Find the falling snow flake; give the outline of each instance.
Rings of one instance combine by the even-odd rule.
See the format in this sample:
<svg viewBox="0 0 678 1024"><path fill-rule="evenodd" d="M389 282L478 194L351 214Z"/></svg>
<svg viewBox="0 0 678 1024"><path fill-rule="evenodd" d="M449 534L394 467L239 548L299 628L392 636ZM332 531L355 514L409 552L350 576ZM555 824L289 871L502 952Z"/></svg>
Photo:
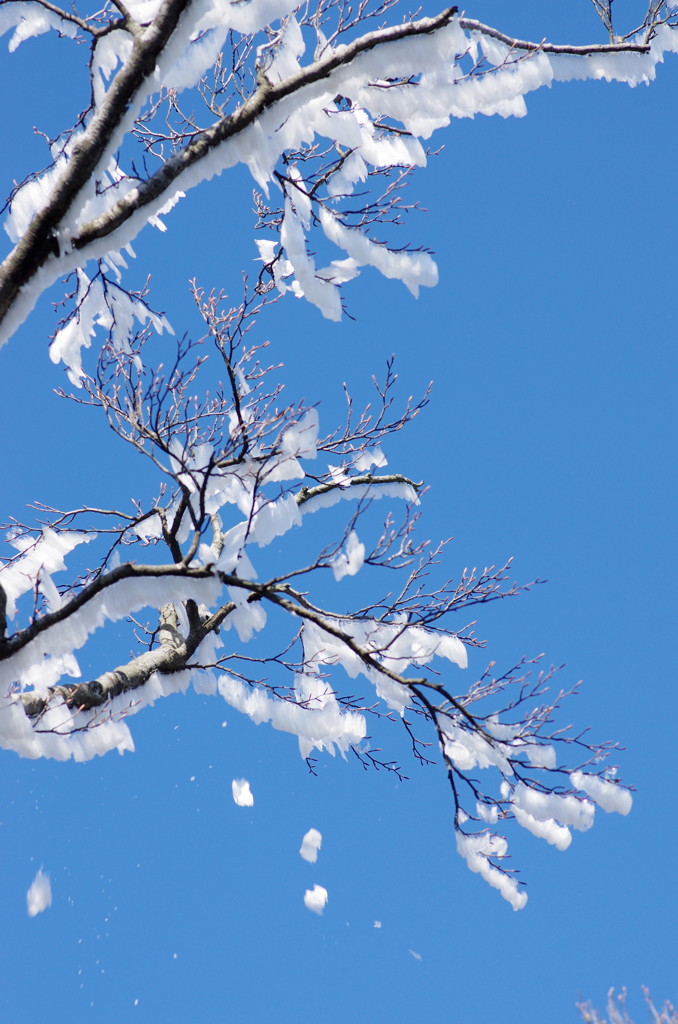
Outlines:
<svg viewBox="0 0 678 1024"><path fill-rule="evenodd" d="M47 909L52 903L52 896L51 885L49 877L40 869L37 873L26 895L28 916L33 917Z"/></svg>
<svg viewBox="0 0 678 1024"><path fill-rule="evenodd" d="M315 863L322 843L322 835L317 829L312 828L307 831L303 838L301 847L299 852L302 858L310 863Z"/></svg>
<svg viewBox="0 0 678 1024"><path fill-rule="evenodd" d="M238 806L247 807L253 806L254 802L254 798L251 792L249 782L244 779L234 779L232 782L232 792L234 801Z"/></svg>
<svg viewBox="0 0 678 1024"><path fill-rule="evenodd" d="M321 915L328 901L328 892L322 885L315 884L313 888L305 891L304 898L304 903L307 908L314 913Z"/></svg>

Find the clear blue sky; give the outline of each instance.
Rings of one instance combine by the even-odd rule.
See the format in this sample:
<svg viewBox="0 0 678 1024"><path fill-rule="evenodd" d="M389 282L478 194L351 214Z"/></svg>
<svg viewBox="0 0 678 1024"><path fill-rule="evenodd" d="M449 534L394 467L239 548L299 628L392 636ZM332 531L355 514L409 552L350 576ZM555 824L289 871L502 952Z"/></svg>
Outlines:
<svg viewBox="0 0 678 1024"><path fill-rule="evenodd" d="M138 751L81 765L23 762L3 751L0 802L0 1019L24 1024L67 1021L259 1024L436 1021L442 1024L567 1024L579 994L601 1005L609 986L629 987L632 1008L642 1017L640 985L678 1003L675 780L676 366L675 262L678 62L668 59L651 88L576 82L531 94L526 119L457 122L432 140L446 148L409 187L428 212L411 216L406 237L435 249L441 284L415 302L402 286L366 273L346 291L352 319L336 326L292 298L277 305L262 325L295 395L321 403L321 424L331 426L346 378L360 398L393 351L407 395L434 379L433 402L418 422L388 445L390 466L429 482L421 530L433 538L452 535L450 571L515 555L517 579L547 578L548 585L478 616L488 652L474 655L476 669L544 651L548 662L566 662L562 684L585 683L563 717L627 747L619 757L624 778L638 789L630 818L604 815L563 854L525 834L511 836L513 859L530 885L528 908L516 914L455 855L448 791L440 770L412 767L407 784L326 757L310 778L291 738L241 720L216 698L178 697L161 702L131 723ZM144 491L146 467L132 462L91 419L51 397L64 378L47 358L48 303L0 354L0 413L4 443L3 518L37 498L56 505L125 499ZM178 329L190 328L187 278L233 291L254 257L247 176L236 172L197 191L168 218L168 234L149 233L136 243L140 275L152 268L156 304L167 307ZM42 37L0 57L0 95L13 98L3 115L2 184L47 161L31 126L54 130L86 102L72 44ZM585 4L478 2L466 12L518 35L582 42L603 38ZM26 915L25 893L40 865L51 875L54 905L33 920ZM309 866L297 854L302 836L313 825L325 837L317 864ZM316 882L329 889L329 903L322 918L304 909L302 893ZM231 779L247 777L256 800L251 810L232 803ZM60 53L59 89L69 105L61 121L50 74ZM407 756L399 734L379 734L395 755ZM124 657L111 630L105 652L117 665Z"/></svg>

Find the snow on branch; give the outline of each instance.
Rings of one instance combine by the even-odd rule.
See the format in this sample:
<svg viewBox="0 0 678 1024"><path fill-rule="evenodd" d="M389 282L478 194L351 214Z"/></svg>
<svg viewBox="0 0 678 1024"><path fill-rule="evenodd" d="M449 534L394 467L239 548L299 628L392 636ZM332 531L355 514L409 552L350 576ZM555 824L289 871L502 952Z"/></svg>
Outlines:
<svg viewBox="0 0 678 1024"><path fill-rule="evenodd" d="M129 718L158 699L188 689L219 696L251 721L292 735L310 766L319 752L356 756L365 765L404 775L398 762L382 758L369 733L395 727L404 730L415 761L440 761L450 782L458 850L469 866L518 909L527 900L513 873L506 870L507 838L496 829L512 821L561 850L571 843L571 830L591 827L595 802L606 810L627 813L632 799L604 762L613 747L595 743L555 722L566 693L546 697L554 670L530 677L533 661L525 659L502 675L473 668L481 642L466 618L469 610L516 596L533 584L516 585L506 565L463 570L454 580L439 576L447 545L432 546L416 536L423 485L389 469L383 446L424 409L429 395L397 405L392 359L382 381L375 380L376 401L357 416L349 395L345 424L322 436L318 409L300 400L288 402L252 329L270 298L247 293L241 304L225 309L223 296L193 288L205 340L176 339L173 359L152 316L140 327L128 322L123 346L111 320L98 324L108 334L91 377L80 367L70 399L87 413L104 415L119 440L145 459L157 493L124 509L34 507L33 522L13 521L6 536L12 552L0 569L0 746L29 757L85 760L114 749L133 750ZM93 633L124 622L127 659L118 664L114 652L93 678L82 679L78 657ZM361 576L360 606L356 606L351 577ZM380 517L383 506L400 505L404 514Z"/></svg>
<svg viewBox="0 0 678 1024"><path fill-rule="evenodd" d="M342 316L342 286L368 266L404 283L414 293L437 282L435 263L428 251L396 240L396 228L410 208L404 201L403 186L410 171L427 163L425 141L456 117L525 115L525 95L552 82L585 78L650 83L666 53L678 51L678 17L672 4L652 2L641 25L619 35L608 8L600 14L609 40L584 46L520 40L448 8L436 15L364 31L369 17L381 19L395 5L389 0L362 5L354 19L339 0L318 0L316 6L295 7L291 0L252 0L247 4L224 4L214 0L177 0L121 6L113 14L81 17L39 0L13 1L0 7L0 32L15 28L10 45L53 26L66 34L88 33L93 39L91 62L92 108L52 145L52 167L13 190L6 227L15 244L0 268L1 339L9 337L29 314L40 294L63 275L77 270L93 281L105 266L124 269L122 253L147 223L164 230L164 216L197 185L241 163L248 167L258 188L259 229L272 234L256 238L262 267L260 286L306 298L332 320ZM70 321L67 346L61 342L52 350L77 376L79 363L68 355L88 344L96 323L83 312ZM323 250L335 246L323 267L310 252L310 239Z"/></svg>

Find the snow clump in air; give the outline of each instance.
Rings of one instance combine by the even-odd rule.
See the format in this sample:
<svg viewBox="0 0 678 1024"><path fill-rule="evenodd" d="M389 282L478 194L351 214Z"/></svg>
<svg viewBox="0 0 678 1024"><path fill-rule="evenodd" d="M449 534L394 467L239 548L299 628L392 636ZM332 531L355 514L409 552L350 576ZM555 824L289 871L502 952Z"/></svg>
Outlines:
<svg viewBox="0 0 678 1024"><path fill-rule="evenodd" d="M304 904L309 910L319 915L321 915L328 900L328 891L322 886L315 884L313 888L305 891L304 898Z"/></svg>
<svg viewBox="0 0 678 1024"><path fill-rule="evenodd" d="M232 792L234 801L238 806L247 807L253 806L254 802L254 798L250 789L250 785L248 781L244 779L234 779L232 782Z"/></svg>
<svg viewBox="0 0 678 1024"><path fill-rule="evenodd" d="M303 838L301 847L299 852L302 858L311 864L317 862L318 853L322 843L322 835L317 829L312 828L307 831Z"/></svg>
<svg viewBox="0 0 678 1024"><path fill-rule="evenodd" d="M26 894L28 916L34 917L52 905L52 893L50 879L40 868Z"/></svg>

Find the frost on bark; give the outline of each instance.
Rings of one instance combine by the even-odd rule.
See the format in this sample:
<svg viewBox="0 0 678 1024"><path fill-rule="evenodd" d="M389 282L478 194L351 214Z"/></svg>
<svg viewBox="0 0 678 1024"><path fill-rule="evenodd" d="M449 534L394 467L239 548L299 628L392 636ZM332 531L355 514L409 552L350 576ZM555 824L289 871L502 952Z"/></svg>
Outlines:
<svg viewBox="0 0 678 1024"><path fill-rule="evenodd" d="M218 695L252 720L292 734L311 767L322 750L356 756L368 767L405 772L370 742L370 728L391 722L405 730L414 760L441 762L450 782L458 850L469 865L518 909L527 897L504 863L508 845L499 828L510 819L561 850L593 823L594 805L626 814L632 801L605 760L612 749L562 725L557 715L565 692L548 692L556 673L528 657L506 671L477 668L482 645L470 622L481 605L520 594L506 566L463 570L452 580L439 570L448 548L419 540L416 523L424 486L389 466L385 449L427 403L427 396L397 405L394 367L389 363L371 409L357 414L349 398L345 423L325 434L315 405L286 398L254 326L263 308L285 294L312 302L327 319L341 319L344 287L367 266L403 282L413 295L438 279L432 254L402 241L406 177L427 162L426 141L456 117L524 115L526 94L559 81L587 78L650 83L665 53L678 50L676 3L651 2L636 25L618 29L609 2L593 0L606 36L585 46L520 40L458 13L456 8L413 19L394 2L325 0L297 7L289 0L117 0L92 17L36 0L0 1L0 32L11 31L10 48L48 29L86 43L92 91L85 111L50 143L50 165L12 188L4 224L12 244L0 268L0 330L7 339L60 279L67 278L65 305L51 342L50 357L68 370L69 399L104 417L120 440L146 459L157 486L154 498L133 505L125 494L116 509L35 507L33 519L7 522L8 553L0 573L0 745L24 756L86 759L109 750L132 750L129 718L157 699L187 688ZM257 276L239 305L227 308L224 297L192 287L205 338L172 340L171 318L156 311L150 295L124 283L133 240L144 228L171 229L171 210L198 185L240 164L247 166L255 183ZM97 678L83 679L77 658L93 633L118 620L129 624L133 655L114 654ZM90 363L84 353L94 338L98 354Z"/></svg>

